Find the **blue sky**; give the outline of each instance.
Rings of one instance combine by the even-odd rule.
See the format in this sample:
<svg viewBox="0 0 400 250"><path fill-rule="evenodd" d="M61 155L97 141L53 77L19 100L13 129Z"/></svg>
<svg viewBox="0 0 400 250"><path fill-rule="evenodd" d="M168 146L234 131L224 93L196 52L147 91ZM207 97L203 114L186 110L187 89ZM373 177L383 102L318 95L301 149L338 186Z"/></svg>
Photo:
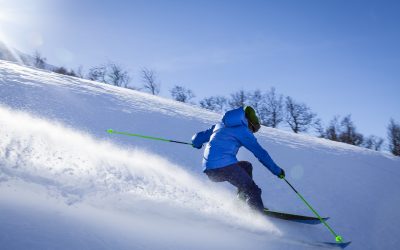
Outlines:
<svg viewBox="0 0 400 250"><path fill-rule="evenodd" d="M173 85L182 85L194 90L198 100L209 95L227 95L240 89L251 90L258 89L267 90L274 86L277 91L309 105L322 119L326 125L335 115L351 114L358 130L366 135L373 134L386 138L386 128L390 118L400 121L400 69L400 1L331 0L257 1L117 1L38 0L34 1L24 0L0 1L0 38L26 52L40 51L53 64L76 68L81 64L86 69L110 60L119 63L131 72L133 85L140 86L139 70L144 67L155 69L161 83L161 96L168 96Z"/></svg>

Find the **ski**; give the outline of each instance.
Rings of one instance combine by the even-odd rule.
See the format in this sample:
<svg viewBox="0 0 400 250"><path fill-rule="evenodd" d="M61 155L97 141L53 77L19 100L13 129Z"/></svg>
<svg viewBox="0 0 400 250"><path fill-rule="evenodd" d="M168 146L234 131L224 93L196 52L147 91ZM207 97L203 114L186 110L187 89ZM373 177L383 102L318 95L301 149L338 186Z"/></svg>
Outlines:
<svg viewBox="0 0 400 250"><path fill-rule="evenodd" d="M313 243L307 242L303 242L311 246L314 246L326 248L341 248L343 249L347 247L351 242L352 241L347 242L317 242Z"/></svg>
<svg viewBox="0 0 400 250"><path fill-rule="evenodd" d="M328 242L324 242L322 243L329 246L338 247L339 247L343 249L348 246L351 242L351 241L347 242L335 243Z"/></svg>
<svg viewBox="0 0 400 250"><path fill-rule="evenodd" d="M301 215L286 213L281 212L273 211L270 210L265 208L264 210L264 214L267 216L281 219L286 220L302 223L309 224L320 224L321 222L319 218L315 217ZM326 218L321 218L325 221L329 219L329 217L324 217Z"/></svg>
<svg viewBox="0 0 400 250"><path fill-rule="evenodd" d="M307 240L293 239L285 238L285 241L287 241L294 244L298 244L302 246L317 247L325 249L336 249L341 248L343 249L347 247L351 242L352 241L346 242L327 242L311 241Z"/></svg>

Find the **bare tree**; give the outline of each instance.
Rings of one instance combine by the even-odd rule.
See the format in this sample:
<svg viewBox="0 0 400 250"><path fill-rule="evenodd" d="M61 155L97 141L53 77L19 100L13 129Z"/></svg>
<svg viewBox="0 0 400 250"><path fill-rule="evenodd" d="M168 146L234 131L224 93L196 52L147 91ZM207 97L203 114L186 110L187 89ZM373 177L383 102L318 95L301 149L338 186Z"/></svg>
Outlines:
<svg viewBox="0 0 400 250"><path fill-rule="evenodd" d="M227 104L227 101L225 97L221 96L211 96L213 97L208 97L201 100L199 103L201 107L206 109L218 112L220 112L224 111Z"/></svg>
<svg viewBox="0 0 400 250"><path fill-rule="evenodd" d="M77 70L76 71L76 76L83 79L84 77L84 71L83 66L79 66Z"/></svg>
<svg viewBox="0 0 400 250"><path fill-rule="evenodd" d="M59 74L62 74L67 75L68 71L66 68L62 67L57 67L59 68L56 68L52 71Z"/></svg>
<svg viewBox="0 0 400 250"><path fill-rule="evenodd" d="M286 121L294 133L305 132L314 124L315 120L316 114L312 113L309 107L304 104L295 102L291 97L287 97L286 100Z"/></svg>
<svg viewBox="0 0 400 250"><path fill-rule="evenodd" d="M52 71L56 73L70 76L76 76L76 74L73 70L69 70L64 67L58 67L52 70Z"/></svg>
<svg viewBox="0 0 400 250"><path fill-rule="evenodd" d="M241 107L247 105L247 102L249 98L249 94L244 91L245 90L241 90L231 94L231 97L228 102L229 105L232 109Z"/></svg>
<svg viewBox="0 0 400 250"><path fill-rule="evenodd" d="M283 100L283 96L281 95L276 94L275 89L276 88L271 88L270 91L265 94L263 108L260 113L264 125L275 128L284 120L284 116L283 107L284 107Z"/></svg>
<svg viewBox="0 0 400 250"><path fill-rule="evenodd" d="M129 82L130 78L127 71L124 70L121 66L114 63L109 63L108 66L107 76L108 80L107 82L110 84L115 85L113 86L127 87Z"/></svg>
<svg viewBox="0 0 400 250"><path fill-rule="evenodd" d="M315 118L313 125L314 130L315 128L316 136L318 136L320 138L326 138L325 129L323 126L323 123L321 119L319 118Z"/></svg>
<svg viewBox="0 0 400 250"><path fill-rule="evenodd" d="M249 105L255 110L258 115L260 115L261 111L261 110L264 106L264 98L263 93L259 90L255 90L255 91L248 93L247 94L247 102L245 96L244 99L243 103L245 104L245 103Z"/></svg>
<svg viewBox="0 0 400 250"><path fill-rule="evenodd" d="M339 137L340 129L339 120L338 122L339 117L337 116L335 116L331 121L329 125L325 131L325 133L323 133L323 137L327 139L335 141L339 141Z"/></svg>
<svg viewBox="0 0 400 250"><path fill-rule="evenodd" d="M388 137L389 149L393 155L400 156L400 124L395 122L393 119L391 119L388 128Z"/></svg>
<svg viewBox="0 0 400 250"><path fill-rule="evenodd" d="M142 79L144 86L143 84L144 89L145 89L154 95L158 95L160 91L160 85L156 80L156 75L155 71L145 68L143 70L142 68L141 75Z"/></svg>
<svg viewBox="0 0 400 250"><path fill-rule="evenodd" d="M104 83L108 83L106 81L106 77L107 69L105 65L99 65L101 66L96 66L89 69L88 76L86 77L90 80L96 81Z"/></svg>
<svg viewBox="0 0 400 250"><path fill-rule="evenodd" d="M113 62L109 62L109 63L97 66L90 68L88 74L87 78L90 80L96 81L116 86L123 87L127 87L129 83L130 78L128 72L122 68L123 67Z"/></svg>
<svg viewBox="0 0 400 250"><path fill-rule="evenodd" d="M363 144L365 148L371 149L376 151L380 151L383 143L384 141L384 139L377 137L373 135L372 135L365 139L365 140Z"/></svg>
<svg viewBox="0 0 400 250"><path fill-rule="evenodd" d="M36 68L45 69L46 65L46 61L47 59L41 55L39 51L35 51L33 58L34 60L34 65Z"/></svg>
<svg viewBox="0 0 400 250"><path fill-rule="evenodd" d="M174 99L174 100L182 102L187 103L196 96L194 94L190 89L188 89L182 86L175 85L170 91L171 95Z"/></svg>
<svg viewBox="0 0 400 250"><path fill-rule="evenodd" d="M349 144L359 146L362 144L364 139L362 134L358 133L354 124L352 120L351 119L351 115L346 115L341 122L341 126L342 130L339 136L339 141Z"/></svg>
<svg viewBox="0 0 400 250"><path fill-rule="evenodd" d="M331 121L329 126L328 126L323 134L323 137L330 140L341 142L349 144L358 146L365 145L369 148L380 147L383 142L379 143L378 137L375 141L375 138L371 137L369 142L364 142L364 136L357 132L355 125L351 119L351 115L346 115L339 123L339 116L335 116ZM371 146L368 145L371 144Z"/></svg>

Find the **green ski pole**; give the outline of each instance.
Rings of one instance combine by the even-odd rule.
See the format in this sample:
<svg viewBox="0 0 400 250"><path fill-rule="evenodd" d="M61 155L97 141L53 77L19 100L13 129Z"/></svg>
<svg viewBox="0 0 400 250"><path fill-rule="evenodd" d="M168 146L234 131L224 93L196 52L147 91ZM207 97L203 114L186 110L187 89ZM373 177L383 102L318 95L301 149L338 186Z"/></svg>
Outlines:
<svg viewBox="0 0 400 250"><path fill-rule="evenodd" d="M325 220L323 220L319 214L316 211L295 188L283 177L282 179L285 180L285 181L294 191L301 199L310 209L319 219L328 229L335 237L336 242L344 243L342 237L336 234L331 227L327 224Z"/></svg>
<svg viewBox="0 0 400 250"><path fill-rule="evenodd" d="M148 136L137 134L116 131L112 129L108 129L107 132L111 134L118 134L130 136L138 137L146 139L157 140L159 141L170 142L182 144L193 145L192 143L185 142L173 140L161 138L156 137Z"/></svg>

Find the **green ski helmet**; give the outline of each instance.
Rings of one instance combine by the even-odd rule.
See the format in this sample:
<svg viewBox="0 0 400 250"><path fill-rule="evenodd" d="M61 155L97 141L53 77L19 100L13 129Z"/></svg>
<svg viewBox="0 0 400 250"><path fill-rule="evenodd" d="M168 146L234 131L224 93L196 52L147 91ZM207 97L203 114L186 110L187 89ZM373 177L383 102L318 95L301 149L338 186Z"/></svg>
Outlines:
<svg viewBox="0 0 400 250"><path fill-rule="evenodd" d="M253 132L253 133L257 132L260 128L261 127L259 119L254 109L250 106L244 106L245 115L249 123L249 127Z"/></svg>

